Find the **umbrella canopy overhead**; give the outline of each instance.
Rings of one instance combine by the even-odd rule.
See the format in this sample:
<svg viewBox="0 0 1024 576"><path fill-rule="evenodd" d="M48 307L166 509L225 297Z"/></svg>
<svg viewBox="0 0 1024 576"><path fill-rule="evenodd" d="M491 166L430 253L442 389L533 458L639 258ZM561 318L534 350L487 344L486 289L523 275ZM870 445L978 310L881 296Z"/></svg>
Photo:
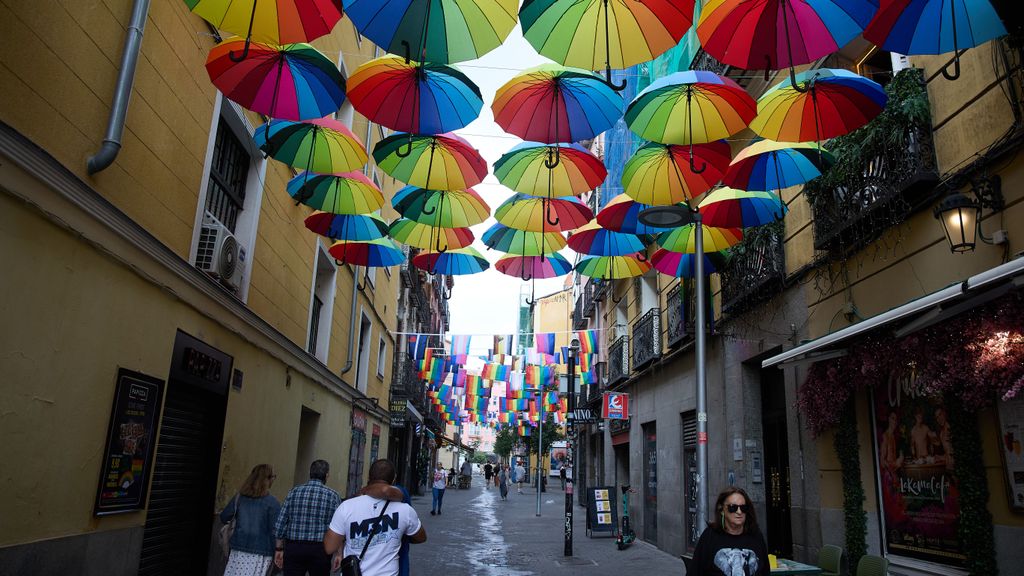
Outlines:
<svg viewBox="0 0 1024 576"><path fill-rule="evenodd" d="M362 35L390 53L420 61L443 63L453 63L476 59L502 44L517 22L518 0L343 0L345 14L350 18Z"/></svg>
<svg viewBox="0 0 1024 576"><path fill-rule="evenodd" d="M510 255L501 257L495 264L495 268L500 272L507 275L519 277L522 281L550 278L564 275L572 271L573 267L564 257L557 253L551 253L544 256L520 256Z"/></svg>
<svg viewBox="0 0 1024 576"><path fill-rule="evenodd" d="M362 64L348 79L348 96L355 109L371 120L395 131L423 134L438 134L463 128L478 117L483 103L479 88L463 73L454 68L440 64L408 62L396 56L387 55Z"/></svg>
<svg viewBox="0 0 1024 576"><path fill-rule="evenodd" d="M280 44L309 42L329 33L342 16L342 9L339 0L184 0L189 9L220 30L259 41Z"/></svg>
<svg viewBox="0 0 1024 576"><path fill-rule="evenodd" d="M731 149L726 141L719 141L706 144L695 145L691 147L678 145L668 145L652 142L642 145L625 164L622 175L622 182L625 193L638 202L650 205L671 205L686 201L705 193L721 180L731 158ZM705 166L702 172L695 172L690 166Z"/></svg>
<svg viewBox="0 0 1024 576"><path fill-rule="evenodd" d="M333 240L356 241L371 241L385 237L388 232L388 226L386 222L376 215L345 215L333 214L328 212L316 211L308 216L304 222L306 227L313 232Z"/></svg>
<svg viewBox="0 0 1024 576"><path fill-rule="evenodd" d="M762 191L777 190L806 183L816 178L835 163L833 155L820 146L812 143L782 143L769 140L760 140L739 151L722 180L725 185L736 189Z"/></svg>
<svg viewBox="0 0 1024 576"><path fill-rule="evenodd" d="M635 234L649 235L664 232L666 228L658 228L647 225L640 221L639 214L651 206L637 202L625 194L620 194L607 203L597 214L596 221L602 228L616 232Z"/></svg>
<svg viewBox="0 0 1024 576"><path fill-rule="evenodd" d="M255 43L247 49L244 40L235 38L214 46L208 55L206 66L211 82L229 99L254 112L275 118L295 121L317 119L333 114L340 108L345 98L345 82L337 66L311 45L299 43L280 46L271 44ZM248 57L237 63L232 56L233 51L239 53L249 50Z"/></svg>
<svg viewBox="0 0 1024 576"><path fill-rule="evenodd" d="M495 121L507 132L529 141L545 143L574 142L590 139L612 127L622 113L623 98L603 81L600 76L587 70L566 67L555 64L545 64L527 70L516 76L497 90L492 106Z"/></svg>
<svg viewBox="0 0 1024 576"><path fill-rule="evenodd" d="M694 224L687 224L663 233L657 237L657 243L665 250L678 253L696 253L696 236ZM743 238L742 230L737 227L731 228L719 228L712 225L705 225L701 227L705 253L718 252L726 249L740 242Z"/></svg>
<svg viewBox="0 0 1024 576"><path fill-rule="evenodd" d="M640 252L646 249L646 244L636 235L609 230L602 227L595 220L582 227L571 234L567 241L570 248L579 253L598 256L623 256Z"/></svg>
<svg viewBox="0 0 1024 576"><path fill-rule="evenodd" d="M843 69L816 69L798 74L793 78L787 78L764 94L758 101L758 114L749 127L762 137L777 141L790 142L820 141L846 134L862 126L881 113L887 102L885 91L878 83Z"/></svg>
<svg viewBox="0 0 1024 576"><path fill-rule="evenodd" d="M497 222L489 228L482 236L483 241L489 248L515 255L534 256L541 256L558 251L566 247L566 241L564 236L557 232L534 232L510 228Z"/></svg>
<svg viewBox="0 0 1024 576"><path fill-rule="evenodd" d="M470 228L446 228L422 224L406 218L401 218L394 221L390 227L389 233L392 238L404 244L421 249L442 252L452 249L463 248L471 245L475 238Z"/></svg>
<svg viewBox="0 0 1024 576"><path fill-rule="evenodd" d="M413 265L433 274L456 275L466 275L479 273L489 268L490 264L474 247L468 247L440 252L427 251L416 255L412 260Z"/></svg>
<svg viewBox="0 0 1024 576"><path fill-rule="evenodd" d="M338 214L369 214L381 208L384 202L383 195L377 186L365 175L359 171L336 174L317 174L306 171L292 178L287 185L287 191L297 203L302 203L315 209Z"/></svg>
<svg viewBox="0 0 1024 576"><path fill-rule="evenodd" d="M301 122L294 122L283 120L273 120L256 129L253 136L255 145L275 159L298 169L302 169L322 174L336 174L354 171L362 167L368 159L364 146L354 134L340 122L329 117Z"/></svg>
<svg viewBox="0 0 1024 576"><path fill-rule="evenodd" d="M763 225L782 219L788 208L774 192L744 191L727 188L721 188L712 192L702 200L699 206L706 227L737 228L746 228ZM707 251L719 251L711 248L706 248ZM705 241L706 247L710 245Z"/></svg>
<svg viewBox="0 0 1024 576"><path fill-rule="evenodd" d="M500 183L518 192L536 196L559 197L577 195L594 189L602 183L607 176L607 170L602 162L588 150L577 144L563 144L551 145L528 142L522 142L501 156L494 164L494 172ZM557 154L559 162L551 167Z"/></svg>
<svg viewBox="0 0 1024 576"><path fill-rule="evenodd" d="M482 223L490 214L490 208L474 189L455 191L439 191L410 186L406 186L395 193L392 199L392 206L404 217L422 224L448 228L463 228Z"/></svg>
<svg viewBox="0 0 1024 576"><path fill-rule="evenodd" d="M650 263L645 260L640 260L633 256L589 256L582 259L575 267L576 272L589 277L605 280L623 279L642 275L651 269Z"/></svg>
<svg viewBox="0 0 1024 576"><path fill-rule="evenodd" d="M338 260L342 264L348 264L367 267L387 267L399 265L404 261L405 256L401 248L390 238L381 238L370 241L336 241L328 250L329 254Z"/></svg>
<svg viewBox="0 0 1024 576"><path fill-rule="evenodd" d="M464 190L482 182L488 171L486 162L469 142L456 134L430 135L418 135L402 133L396 133L379 141L374 147L373 156L378 166L391 176L408 184L434 190Z"/></svg>
<svg viewBox="0 0 1024 576"><path fill-rule="evenodd" d="M654 269L663 274L679 278L694 278L696 274L695 267L695 254L674 252L659 248L651 257L651 263ZM704 274L708 275L721 271L727 262L726 256L720 252L712 252L704 254Z"/></svg>
<svg viewBox="0 0 1024 576"><path fill-rule="evenodd" d="M594 217L593 211L577 197L573 196L551 199L543 198L519 193L510 197L495 210L495 217L497 221L509 227L534 232L557 231L564 232L578 228L590 222Z"/></svg>

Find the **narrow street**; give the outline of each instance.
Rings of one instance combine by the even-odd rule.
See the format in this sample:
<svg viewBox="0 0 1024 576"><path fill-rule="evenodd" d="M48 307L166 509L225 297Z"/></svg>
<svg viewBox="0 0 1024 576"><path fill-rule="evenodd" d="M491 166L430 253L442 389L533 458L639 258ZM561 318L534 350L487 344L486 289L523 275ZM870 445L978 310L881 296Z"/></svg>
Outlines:
<svg viewBox="0 0 1024 576"><path fill-rule="evenodd" d="M476 475L469 490L447 489L441 516L430 516L431 497L429 493L414 498L412 502L427 530L428 540L425 544L412 546L412 574L416 576L503 576L556 575L620 576L624 574L676 575L684 573L681 561L640 540L624 551L617 550L613 537L588 538L585 533L586 510L580 506L574 508L574 557L564 557L564 496L557 479L550 479L547 493L542 493L541 517L536 517L536 491L527 485L520 496L513 487L506 502L501 501L497 488L483 489L483 476Z"/></svg>

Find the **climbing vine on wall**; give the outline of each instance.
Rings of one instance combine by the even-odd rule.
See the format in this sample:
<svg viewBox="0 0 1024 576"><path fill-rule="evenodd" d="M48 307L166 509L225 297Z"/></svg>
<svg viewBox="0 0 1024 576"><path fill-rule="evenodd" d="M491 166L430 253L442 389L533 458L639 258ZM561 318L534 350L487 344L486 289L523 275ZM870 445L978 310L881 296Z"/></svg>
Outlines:
<svg viewBox="0 0 1024 576"><path fill-rule="evenodd" d="M952 394L946 393L945 399L953 449L960 502L960 513L958 535L966 557L965 566L970 574L982 574L996 576L998 572L995 550L992 518L987 508L989 495L982 457L981 439L978 430L976 414L965 409Z"/></svg>
<svg viewBox="0 0 1024 576"><path fill-rule="evenodd" d="M860 559L867 551L867 516L863 507L865 495L861 478L859 446L856 417L856 409L853 397L843 401L843 408L834 438L834 445L842 470L843 504L845 531L846 559L852 572Z"/></svg>

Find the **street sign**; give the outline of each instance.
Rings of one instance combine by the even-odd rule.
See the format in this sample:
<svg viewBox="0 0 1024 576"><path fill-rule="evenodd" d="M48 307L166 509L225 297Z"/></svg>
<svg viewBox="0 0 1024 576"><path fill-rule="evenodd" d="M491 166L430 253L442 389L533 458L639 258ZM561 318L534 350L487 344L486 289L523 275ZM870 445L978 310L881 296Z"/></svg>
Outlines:
<svg viewBox="0 0 1024 576"><path fill-rule="evenodd" d="M624 393L604 392L602 400L602 417L609 419L629 419L628 394Z"/></svg>
<svg viewBox="0 0 1024 576"><path fill-rule="evenodd" d="M581 423L582 424L597 423L600 419L588 408L579 408L572 411L567 412L566 417L569 422Z"/></svg>

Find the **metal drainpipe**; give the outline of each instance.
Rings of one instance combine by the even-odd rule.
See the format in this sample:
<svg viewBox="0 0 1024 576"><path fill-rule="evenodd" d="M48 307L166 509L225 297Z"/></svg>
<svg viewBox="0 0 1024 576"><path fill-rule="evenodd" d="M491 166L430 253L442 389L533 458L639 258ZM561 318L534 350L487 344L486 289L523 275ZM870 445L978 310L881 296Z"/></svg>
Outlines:
<svg viewBox="0 0 1024 576"><path fill-rule="evenodd" d="M345 374L351 370L353 366L353 354L356 335L355 331L356 327L356 313L358 294L358 267L353 267L353 286L351 300L349 339L346 363L340 373ZM368 155L370 154L370 139L372 127L371 121L367 120L366 136L364 142L365 149ZM364 169L364 173L369 171L369 164Z"/></svg>
<svg viewBox="0 0 1024 576"><path fill-rule="evenodd" d="M87 173L92 175L104 170L113 163L120 150L128 106L132 90L138 58L144 32L145 23L150 5L150 0L135 0L130 23L128 28L106 133L100 150L87 160Z"/></svg>

